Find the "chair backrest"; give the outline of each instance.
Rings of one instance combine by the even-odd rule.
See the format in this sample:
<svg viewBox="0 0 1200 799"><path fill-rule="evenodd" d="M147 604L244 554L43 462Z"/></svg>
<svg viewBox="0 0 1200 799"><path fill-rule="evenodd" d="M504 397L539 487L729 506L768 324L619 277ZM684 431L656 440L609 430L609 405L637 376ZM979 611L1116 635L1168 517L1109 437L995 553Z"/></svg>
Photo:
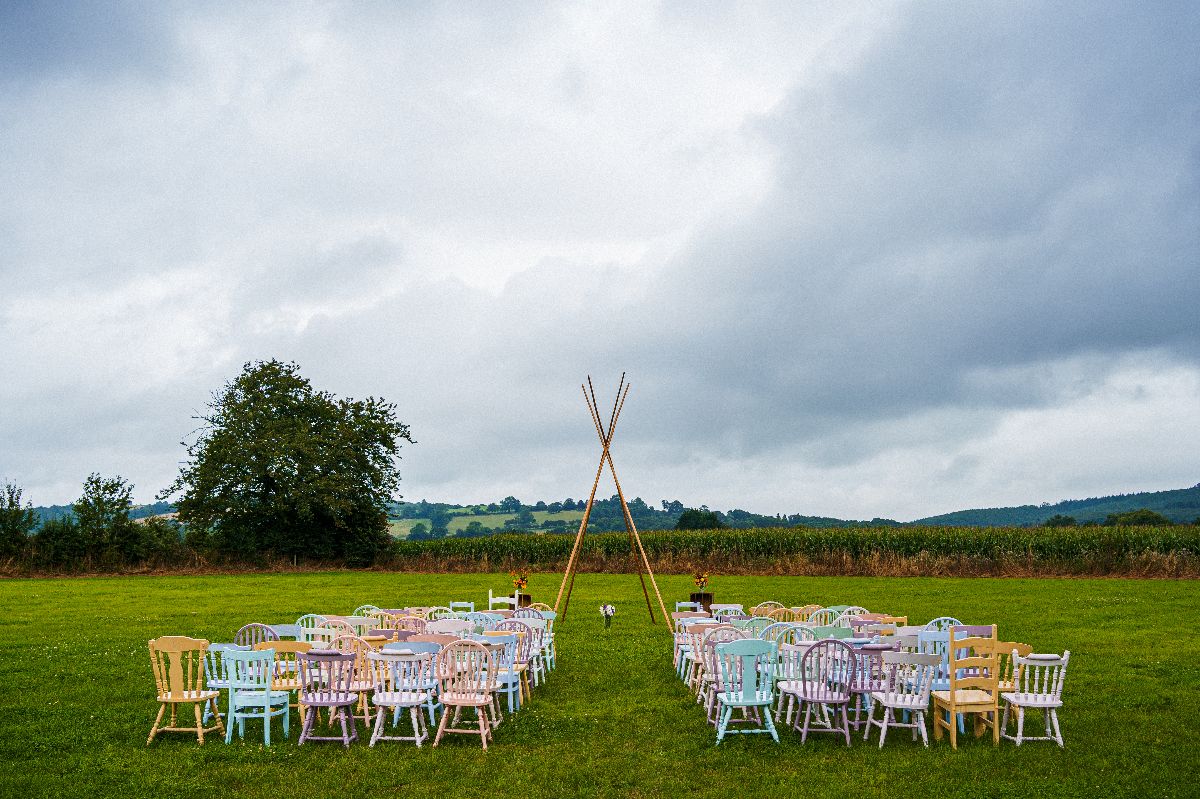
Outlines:
<svg viewBox="0 0 1200 799"><path fill-rule="evenodd" d="M772 619L760 616L747 619L740 619L732 622L736 628L745 632L749 637L760 637L759 634L768 627L772 625Z"/></svg>
<svg viewBox="0 0 1200 799"><path fill-rule="evenodd" d="M329 645L329 650L355 655L356 678L367 679L367 655L374 649L368 642L353 634L346 634L334 638Z"/></svg>
<svg viewBox="0 0 1200 799"><path fill-rule="evenodd" d="M318 614L306 614L297 619L296 624L300 631L299 640L307 640L314 629L322 622L326 620L326 617Z"/></svg>
<svg viewBox="0 0 1200 799"><path fill-rule="evenodd" d="M496 667L490 650L478 642L467 640L457 640L444 647L437 657L435 667L442 701L451 705L457 700L475 701L483 695L496 691Z"/></svg>
<svg viewBox="0 0 1200 799"><path fill-rule="evenodd" d="M819 605L815 604L807 604L807 605L791 608L797 615L798 620L807 622L810 618L811 614L823 608Z"/></svg>
<svg viewBox="0 0 1200 799"><path fill-rule="evenodd" d="M404 641L388 643L383 646L381 651L398 651L403 654L405 652L416 654L422 653L431 654L435 654L442 649L442 644L436 642L426 641Z"/></svg>
<svg viewBox="0 0 1200 799"><path fill-rule="evenodd" d="M924 625L925 631L941 631L948 632L952 626L962 625L962 622L956 618L948 616L941 616L931 620Z"/></svg>
<svg viewBox="0 0 1200 799"><path fill-rule="evenodd" d="M420 701L421 695L427 692L432 681L435 658L434 654L426 653L405 655L392 651L383 650L369 653L367 657L367 671L375 693L399 694L401 701L412 702Z"/></svg>
<svg viewBox="0 0 1200 799"><path fill-rule="evenodd" d="M850 629L851 622L859 617L857 611L853 610L847 610L839 614L832 624L834 626Z"/></svg>
<svg viewBox="0 0 1200 799"><path fill-rule="evenodd" d="M210 643L205 652L205 677L209 688L218 688L229 679L223 660L224 651L249 651L251 647L243 645L226 643Z"/></svg>
<svg viewBox="0 0 1200 799"><path fill-rule="evenodd" d="M1018 642L997 642L996 647L998 661L999 684L1003 690L1009 690L1009 687L1015 684L1017 669L1015 657L1028 657L1032 652L1032 646Z"/></svg>
<svg viewBox="0 0 1200 799"><path fill-rule="evenodd" d="M882 657L882 653L895 652L896 648L889 643L885 644L867 643L855 649L856 663L853 690L857 692L866 692L882 690L885 680L885 674Z"/></svg>
<svg viewBox="0 0 1200 799"><path fill-rule="evenodd" d="M734 629L732 625L719 623L713 624L694 623L686 628L688 644L693 652L698 658L702 655L705 636L711 632L722 629Z"/></svg>
<svg viewBox="0 0 1200 799"><path fill-rule="evenodd" d="M512 595L507 595L495 596L489 588L489 601L488 610L496 609L497 607L511 609L515 609L518 605L518 601L516 597Z"/></svg>
<svg viewBox="0 0 1200 799"><path fill-rule="evenodd" d="M809 613L805 619L805 622L814 627L823 626L831 626L836 621L841 612L828 608L820 608Z"/></svg>
<svg viewBox="0 0 1200 799"><path fill-rule="evenodd" d="M977 637L967 637L954 640L949 649L948 677L950 691L977 689L993 692L997 690L999 671L999 660L996 648L997 641L993 638Z"/></svg>
<svg viewBox="0 0 1200 799"><path fill-rule="evenodd" d="M495 665L502 672L510 672L517 663L517 653L519 636L512 634L481 634L469 638L491 648Z"/></svg>
<svg viewBox="0 0 1200 799"><path fill-rule="evenodd" d="M741 616L743 610L740 605L734 605L718 606L712 605L710 609L713 617L722 620L731 616Z"/></svg>
<svg viewBox="0 0 1200 799"><path fill-rule="evenodd" d="M280 640L280 636L270 626L260 623L250 623L240 628L235 634L234 641L237 645L251 647L261 642Z"/></svg>
<svg viewBox="0 0 1200 799"><path fill-rule="evenodd" d="M750 613L754 616L768 616L774 610L785 607L781 603L768 600L752 607Z"/></svg>
<svg viewBox="0 0 1200 799"><path fill-rule="evenodd" d="M951 625L950 630L951 636L953 640L970 637L997 638L997 625L994 624L990 625Z"/></svg>
<svg viewBox="0 0 1200 799"><path fill-rule="evenodd" d="M905 652L887 651L880 654L884 670L884 683L880 691L885 694L889 702L896 704L907 704L921 709L928 705L930 691L941 664L940 655Z"/></svg>
<svg viewBox="0 0 1200 799"><path fill-rule="evenodd" d="M1016 672L1014 684L1011 690L1023 699L1049 699L1060 700L1070 653L1068 649L1061 656L1052 654L1034 654L1022 655L1014 651L1010 654L1016 666Z"/></svg>
<svg viewBox="0 0 1200 799"><path fill-rule="evenodd" d="M449 618L444 618L428 622L425 628L426 634L448 634L460 637L465 634L472 631L475 627L474 622L465 619Z"/></svg>
<svg viewBox="0 0 1200 799"><path fill-rule="evenodd" d="M834 626L809 626L816 639L847 639L853 637L853 632L849 627Z"/></svg>
<svg viewBox="0 0 1200 799"><path fill-rule="evenodd" d="M543 602L532 602L528 607L545 612L553 612L553 607Z"/></svg>
<svg viewBox="0 0 1200 799"><path fill-rule="evenodd" d="M406 630L417 633L421 633L425 632L427 621L419 616L403 615L393 617L386 626L399 630Z"/></svg>
<svg viewBox="0 0 1200 799"><path fill-rule="evenodd" d="M701 651L702 663L705 672L715 679L718 667L716 660L716 647L724 643L741 640L747 640L752 638L744 632L733 627L723 625L703 635Z"/></svg>
<svg viewBox="0 0 1200 799"><path fill-rule="evenodd" d="M182 696L186 692L206 690L205 656L210 641L182 636L163 636L147 641L158 695Z"/></svg>
<svg viewBox="0 0 1200 799"><path fill-rule="evenodd" d="M899 651L915 653L919 651L919 636L915 635L895 635L890 638L891 642L896 646Z"/></svg>
<svg viewBox="0 0 1200 799"><path fill-rule="evenodd" d="M689 612L700 611L701 607L700 603L688 601L677 601L675 604L675 612Z"/></svg>
<svg viewBox="0 0 1200 799"><path fill-rule="evenodd" d="M848 700L853 685L856 668L856 659L854 648L840 640L825 639L810 643L800 660L800 673L805 677L800 686L803 698L829 702Z"/></svg>
<svg viewBox="0 0 1200 799"><path fill-rule="evenodd" d="M378 606L370 604L364 604L355 608L351 615L356 617L373 615L372 613L379 610Z"/></svg>
<svg viewBox="0 0 1200 799"><path fill-rule="evenodd" d="M424 618L428 621L432 621L440 619L453 618L457 618L457 614L447 606L435 606L427 609L424 614Z"/></svg>
<svg viewBox="0 0 1200 799"><path fill-rule="evenodd" d="M877 614L877 622L902 626L908 624L908 615L899 616L884 614Z"/></svg>
<svg viewBox="0 0 1200 799"><path fill-rule="evenodd" d="M222 654L223 668L231 690L238 691L261 691L265 693L271 689L271 681L274 673L275 653L273 649L268 648L260 650L225 650Z"/></svg>
<svg viewBox="0 0 1200 799"><path fill-rule="evenodd" d="M448 606L450 610L455 612L470 613L475 611L475 603L472 601L451 601Z"/></svg>
<svg viewBox="0 0 1200 799"><path fill-rule="evenodd" d="M471 623L475 631L480 632L492 629L502 618L490 613L478 611L464 613L463 619Z"/></svg>
<svg viewBox="0 0 1200 799"><path fill-rule="evenodd" d="M778 607L768 610L765 614L771 621L778 622L796 622L801 620L799 615L794 609L785 607Z"/></svg>
<svg viewBox="0 0 1200 799"><path fill-rule="evenodd" d="M338 652L327 650L312 650L297 654L296 658L299 671L300 697L301 704L310 705L317 705L342 702L349 691L355 676L357 658L355 654Z"/></svg>
<svg viewBox="0 0 1200 799"><path fill-rule="evenodd" d="M517 662L522 664L526 662L541 649L541 630L527 623L529 619L524 620L513 618L506 619L495 626L494 632L499 633L516 634L519 639L517 649Z"/></svg>
<svg viewBox="0 0 1200 799"><path fill-rule="evenodd" d="M517 608L514 612L512 618L521 619L525 618L542 619L544 618L541 611L530 607L525 607L521 608Z"/></svg>
<svg viewBox="0 0 1200 799"><path fill-rule="evenodd" d="M755 639L743 639L720 643L713 648L716 662L716 676L718 690L734 701L757 702L773 697L775 668L777 654L774 642Z"/></svg>

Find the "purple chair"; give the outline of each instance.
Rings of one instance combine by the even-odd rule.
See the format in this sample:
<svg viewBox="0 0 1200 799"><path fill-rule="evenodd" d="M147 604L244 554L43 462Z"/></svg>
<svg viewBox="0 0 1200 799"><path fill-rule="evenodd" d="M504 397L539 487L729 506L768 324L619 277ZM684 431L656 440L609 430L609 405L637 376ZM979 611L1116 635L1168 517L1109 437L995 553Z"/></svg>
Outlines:
<svg viewBox="0 0 1200 799"><path fill-rule="evenodd" d="M866 704L869 713L870 693L886 690L886 675L881 653L888 651L898 651L898 645L894 643L867 643L856 648L856 665L851 691L855 701L855 716L851 725L856 733L866 721L861 719L861 713Z"/></svg>
<svg viewBox="0 0 1200 799"><path fill-rule="evenodd" d="M341 741L346 748L357 738L357 731L352 714L353 708L359 700L359 694L352 690L355 673L356 656L351 653L342 653L329 650L312 650L297 655L299 671L299 703L304 709L304 719L298 745L308 741ZM313 736L312 729L321 708L327 708L330 714L330 724L335 714L340 720L342 736Z"/></svg>
<svg viewBox="0 0 1200 799"><path fill-rule="evenodd" d="M802 678L796 682L796 697L805 708L801 741L805 742L810 729L810 718L814 707L820 707L822 712L834 711L828 727L821 726L812 731L843 733L848 747L850 744L848 709L851 689L854 684L856 657L854 648L838 639L823 639L812 644L800 659L800 674ZM842 724L834 725L839 708ZM799 727L800 719L798 713L793 727Z"/></svg>
<svg viewBox="0 0 1200 799"><path fill-rule="evenodd" d="M259 623L250 623L239 629L235 635L234 642L240 646L253 647L260 643L280 640L280 635L268 625Z"/></svg>

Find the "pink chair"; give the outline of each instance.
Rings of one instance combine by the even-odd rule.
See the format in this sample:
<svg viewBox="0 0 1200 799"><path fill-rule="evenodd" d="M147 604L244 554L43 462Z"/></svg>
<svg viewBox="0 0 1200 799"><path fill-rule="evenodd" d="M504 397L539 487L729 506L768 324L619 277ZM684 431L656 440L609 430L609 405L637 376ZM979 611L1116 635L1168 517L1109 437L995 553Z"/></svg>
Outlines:
<svg viewBox="0 0 1200 799"><path fill-rule="evenodd" d="M341 741L347 749L351 742L357 739L357 731L352 714L353 707L359 700L359 696L352 688L355 675L356 655L325 650L313 650L306 653L297 654L299 673L299 704L304 710L303 724L298 746L307 741ZM312 732L320 708L327 708L331 715L330 722L335 714L340 720L342 736L314 736Z"/></svg>

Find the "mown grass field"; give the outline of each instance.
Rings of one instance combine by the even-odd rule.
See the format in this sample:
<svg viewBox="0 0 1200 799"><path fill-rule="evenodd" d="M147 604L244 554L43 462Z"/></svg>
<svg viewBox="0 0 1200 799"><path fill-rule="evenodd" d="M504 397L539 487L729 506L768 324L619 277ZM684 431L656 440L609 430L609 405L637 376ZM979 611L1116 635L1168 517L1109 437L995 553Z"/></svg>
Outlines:
<svg viewBox="0 0 1200 799"><path fill-rule="evenodd" d="M497 529L503 527L504 523L516 516L511 513L496 513L479 515L465 514L452 515L447 529L453 533L463 530L473 521L477 521L486 528ZM582 519L583 511L573 510L566 510L556 513L546 511L533 511L534 518L539 525L546 520L562 520L577 524ZM420 522L428 528L430 523L428 519L416 518L418 519L393 519L389 521L392 535L406 537L413 527Z"/></svg>
<svg viewBox="0 0 1200 799"><path fill-rule="evenodd" d="M1028 579L715 577L716 601L853 602L922 619L949 612L969 622L996 622L1004 638L1027 641L1040 651L1072 650L1062 722L1066 750L1048 744L1000 745L969 740L956 752L935 743L928 751L895 734L882 751L857 739L849 750L827 735L800 745L798 734L785 733L778 747L765 736L734 737L716 749L714 733L671 670L669 635L649 622L636 575L580 574L569 613L559 626L560 666L526 709L501 727L488 754L468 738L453 738L436 750L392 743L377 746L295 745L295 718L291 741L264 748L253 724L246 742L196 744L193 736L169 735L143 746L156 708L146 640L160 634L186 634L224 641L244 622L293 620L306 611L347 612L362 602L393 605L486 598L488 588L508 591L507 576L374 573L14 580L0 581L0 759L0 796L294 796L516 797L1005 796L1196 796L1200 768L1196 742L1200 712L1200 641L1189 628L1200 609L1196 582L1107 579ZM691 581L685 576L663 576L659 581L669 602L686 597ZM535 598L553 601L558 575L534 574L530 587ZM604 632L596 607L607 600L619 607L612 631Z"/></svg>

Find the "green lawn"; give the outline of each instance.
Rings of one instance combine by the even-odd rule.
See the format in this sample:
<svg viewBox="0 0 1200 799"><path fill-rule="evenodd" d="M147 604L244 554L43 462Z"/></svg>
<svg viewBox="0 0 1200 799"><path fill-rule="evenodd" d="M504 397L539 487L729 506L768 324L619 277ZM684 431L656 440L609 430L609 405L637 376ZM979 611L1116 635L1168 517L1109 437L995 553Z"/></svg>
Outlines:
<svg viewBox="0 0 1200 799"><path fill-rule="evenodd" d="M560 666L526 709L498 730L494 747L485 756L476 741L455 736L436 750L404 744L295 746L296 720L290 741L262 748L261 729L251 724L247 743L196 745L194 738L170 733L148 748L143 745L156 709L146 641L160 634L189 634L224 642L245 621L286 621L310 611L347 612L363 602L387 605L486 598L487 590L510 591L507 576L327 573L298 575L17 580L0 581L0 759L0 796L252 796L555 797L1015 796L1195 796L1200 775L1200 640L1190 628L1200 609L1195 581L717 577L712 586L718 601L846 602L909 615L915 622L948 612L970 622L996 622L1002 637L1030 642L1039 651L1073 651L1061 718L1066 750L1044 743L999 746L969 739L954 753L946 742L926 750L895 733L882 751L857 739L850 750L824 735L800 745L798 734L786 733L778 747L766 736L734 736L721 746L671 669L669 635L649 623L636 575L581 575L577 578L570 613L559 625ZM530 588L536 599L553 602L558 575L534 574ZM670 602L689 593L688 576L664 576L659 582ZM605 600L618 605L614 628L606 634L596 607Z"/></svg>

